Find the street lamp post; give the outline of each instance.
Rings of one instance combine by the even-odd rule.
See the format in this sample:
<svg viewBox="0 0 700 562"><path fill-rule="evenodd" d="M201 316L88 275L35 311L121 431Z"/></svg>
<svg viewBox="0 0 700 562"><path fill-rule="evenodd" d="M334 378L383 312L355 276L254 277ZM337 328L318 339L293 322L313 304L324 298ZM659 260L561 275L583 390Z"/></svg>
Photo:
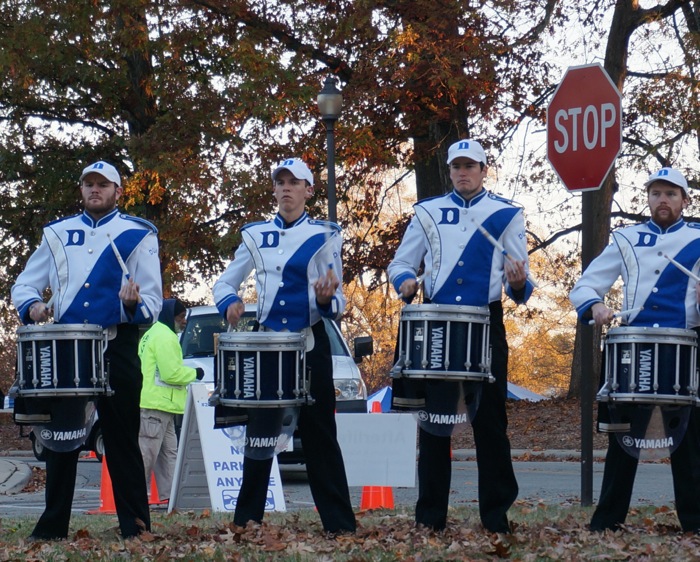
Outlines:
<svg viewBox="0 0 700 562"><path fill-rule="evenodd" d="M327 138L328 196L328 219L332 222L337 222L337 209L335 177L335 158L334 125L340 114L343 100L340 92L336 86L337 78L330 76L325 79L323 88L317 97L318 108L326 127Z"/></svg>

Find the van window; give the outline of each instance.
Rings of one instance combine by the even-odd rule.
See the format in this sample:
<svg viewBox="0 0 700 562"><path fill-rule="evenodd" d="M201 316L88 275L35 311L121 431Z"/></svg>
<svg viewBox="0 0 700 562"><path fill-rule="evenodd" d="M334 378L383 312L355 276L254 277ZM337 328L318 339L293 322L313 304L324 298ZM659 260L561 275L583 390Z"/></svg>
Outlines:
<svg viewBox="0 0 700 562"><path fill-rule="evenodd" d="M333 321L327 318L323 318L325 325L326 331L329 337L331 350L331 354L335 356L349 356L348 351L342 340L337 327Z"/></svg>
<svg viewBox="0 0 700 562"><path fill-rule="evenodd" d="M223 318L218 315L203 315L189 318L186 325L185 332L183 333L181 343L183 351L183 357L193 357L214 356L214 334L226 331L227 324Z"/></svg>

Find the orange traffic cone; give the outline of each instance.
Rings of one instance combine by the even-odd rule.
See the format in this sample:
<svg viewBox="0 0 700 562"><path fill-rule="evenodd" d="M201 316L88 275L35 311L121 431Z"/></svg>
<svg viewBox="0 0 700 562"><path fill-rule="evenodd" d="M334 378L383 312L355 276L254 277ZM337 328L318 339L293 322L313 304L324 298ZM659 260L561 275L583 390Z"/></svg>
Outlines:
<svg viewBox="0 0 700 562"><path fill-rule="evenodd" d="M106 455L103 455L102 464L101 479L100 502L100 506L98 510L87 511L90 514L95 514L99 513L104 514L116 514L116 509L113 492L111 479L106 462Z"/></svg>
<svg viewBox="0 0 700 562"><path fill-rule="evenodd" d="M159 503L159 496L155 476L152 472L151 479L151 484L149 494L149 505L151 505Z"/></svg>
<svg viewBox="0 0 700 562"><path fill-rule="evenodd" d="M152 473L151 478L151 486L149 496L149 505L159 505L164 503L168 503L168 499L160 500L160 499L156 481L155 474Z"/></svg>
<svg viewBox="0 0 700 562"><path fill-rule="evenodd" d="M394 509L393 491L391 487L375 486L364 486L362 492L360 509L365 510L383 508L390 509Z"/></svg>
<svg viewBox="0 0 700 562"><path fill-rule="evenodd" d="M394 509L393 491L391 487L377 486L364 486L362 492L360 509L365 510L381 508ZM372 403L371 409L371 413L382 413L381 405L378 401Z"/></svg>

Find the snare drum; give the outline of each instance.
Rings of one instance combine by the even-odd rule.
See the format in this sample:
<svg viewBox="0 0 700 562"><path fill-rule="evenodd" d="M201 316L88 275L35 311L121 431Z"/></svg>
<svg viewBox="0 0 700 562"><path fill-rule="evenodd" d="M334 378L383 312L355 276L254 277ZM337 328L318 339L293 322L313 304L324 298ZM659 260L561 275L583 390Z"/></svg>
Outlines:
<svg viewBox="0 0 700 562"><path fill-rule="evenodd" d="M636 403L684 405L696 403L698 387L697 356L697 337L695 331L673 328L625 327L610 328L605 339L605 381L596 398L600 401L612 401Z"/></svg>
<svg viewBox="0 0 700 562"><path fill-rule="evenodd" d="M293 332L226 332L219 334L217 358L218 388L218 402L225 406L258 408L299 406L307 404L309 397L304 355L305 345L305 335Z"/></svg>
<svg viewBox="0 0 700 562"><path fill-rule="evenodd" d="M482 381L493 381L490 369L490 336L489 331L490 317L488 307L481 307L434 304L408 305L402 308L399 331L399 344L400 362L403 361L401 376L408 378L422 378Z"/></svg>
<svg viewBox="0 0 700 562"><path fill-rule="evenodd" d="M49 324L23 326L17 329L18 347L17 395L26 397L73 396L91 396L111 393L106 380L103 355L105 336L101 326L93 324Z"/></svg>

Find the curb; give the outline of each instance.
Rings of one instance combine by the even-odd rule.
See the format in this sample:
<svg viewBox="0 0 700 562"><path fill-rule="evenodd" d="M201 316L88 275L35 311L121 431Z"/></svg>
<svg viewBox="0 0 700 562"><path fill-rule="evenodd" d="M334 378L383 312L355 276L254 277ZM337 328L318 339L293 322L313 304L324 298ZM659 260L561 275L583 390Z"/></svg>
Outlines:
<svg viewBox="0 0 700 562"><path fill-rule="evenodd" d="M0 459L0 494L7 495L18 493L24 488L29 481L32 475L32 470L26 462Z"/></svg>
<svg viewBox="0 0 700 562"><path fill-rule="evenodd" d="M577 459L581 458L581 452L576 450L566 450L554 449L548 450L516 449L511 449L511 457L513 461L523 460L520 457L526 457L529 461L538 460L538 456L544 460L548 460L553 458L558 460ZM452 451L453 460L458 461L476 460L476 453L475 449L461 449ZM607 450L593 450L593 457L595 461L604 461Z"/></svg>

